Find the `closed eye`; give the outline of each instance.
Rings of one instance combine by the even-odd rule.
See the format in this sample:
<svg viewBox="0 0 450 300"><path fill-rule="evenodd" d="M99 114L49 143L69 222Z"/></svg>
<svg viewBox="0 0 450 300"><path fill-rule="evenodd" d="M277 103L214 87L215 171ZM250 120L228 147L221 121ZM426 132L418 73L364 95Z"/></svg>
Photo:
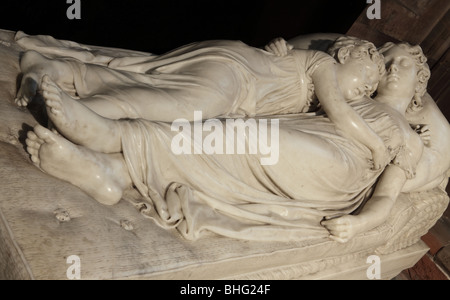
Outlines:
<svg viewBox="0 0 450 300"><path fill-rule="evenodd" d="M402 59L400 63L400 65L404 67L408 67L412 65L412 63L410 59Z"/></svg>

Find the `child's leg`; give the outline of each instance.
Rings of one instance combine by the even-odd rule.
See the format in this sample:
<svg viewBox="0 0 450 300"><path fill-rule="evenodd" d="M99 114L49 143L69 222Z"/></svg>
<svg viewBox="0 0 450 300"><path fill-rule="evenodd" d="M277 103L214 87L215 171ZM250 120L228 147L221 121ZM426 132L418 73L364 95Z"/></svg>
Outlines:
<svg viewBox="0 0 450 300"><path fill-rule="evenodd" d="M87 84L92 85L101 78L99 85L105 86L93 92L83 95L79 93L81 102L99 115L112 119L127 118L140 118L155 121L171 122L180 118L186 119L190 121L194 121L194 111L202 111L203 118L207 119L225 115L231 111L234 103L240 95L242 82L234 69L222 63L201 61L166 73L145 74L129 73L103 68L99 66L87 65L82 82L76 84L77 88L82 85ZM79 90L90 90L94 87L84 87Z"/></svg>
<svg viewBox="0 0 450 300"><path fill-rule="evenodd" d="M153 121L170 122L181 118L190 121L194 121L194 111L201 111L204 119L216 118L224 115L230 111L235 98L235 95L226 96L216 91L206 91L200 87L191 87L183 89L165 88L157 88L149 86L129 86L111 90L106 94L99 94L78 100L84 105L105 118L114 119L126 118L135 119L139 118Z"/></svg>
<svg viewBox="0 0 450 300"><path fill-rule="evenodd" d="M96 152L91 150L74 144L62 137L39 125L37 125L34 130L29 132L26 142L33 162L49 174L58 178L69 182L77 186L101 203L108 205L112 205L120 201L124 190L131 186L131 180L129 176L125 162L121 154L107 154Z"/></svg>
<svg viewBox="0 0 450 300"><path fill-rule="evenodd" d="M22 57L20 63L21 71L23 74L20 87L15 100L18 105L25 106L31 101L36 94L43 76L47 74L52 78L56 80L61 87L70 92L75 93L73 82L73 72L67 63L62 60L57 60L49 59L34 51L27 51Z"/></svg>
<svg viewBox="0 0 450 300"><path fill-rule="evenodd" d="M56 59L49 59L34 51L27 51L21 61L21 67L24 74L21 87L18 93L16 101L18 105L25 105L30 102L36 93L43 76L47 74L65 92L71 94L77 94L84 105L103 117L112 119L129 118L142 118L148 120L170 122L182 118L193 121L194 117L194 111L202 111L203 118L212 118L224 115L230 111L235 100L239 95L241 83L232 69L226 65L212 62L202 62L188 66L185 70L179 70L175 73L155 74L142 74L113 70L102 66L87 64L74 60L68 61Z"/></svg>
<svg viewBox="0 0 450 300"><path fill-rule="evenodd" d="M107 153L117 153L121 151L121 144L120 131L117 125L117 121L105 118L100 116L78 101L72 98L59 88L48 76L44 76L41 87L47 108L48 115L58 131L71 141L77 144L88 147L92 150Z"/></svg>
<svg viewBox="0 0 450 300"><path fill-rule="evenodd" d="M46 57L35 51L31 50L24 53L20 61L20 66L23 76L20 88L17 94L16 101L18 105L26 106L36 94L42 79L44 75L47 75L61 87L66 92L72 95L76 95L81 94L81 97L87 97L110 90L112 86L117 86L121 84L133 82L130 78L121 72L102 66L90 64L86 64L76 59L51 59Z"/></svg>

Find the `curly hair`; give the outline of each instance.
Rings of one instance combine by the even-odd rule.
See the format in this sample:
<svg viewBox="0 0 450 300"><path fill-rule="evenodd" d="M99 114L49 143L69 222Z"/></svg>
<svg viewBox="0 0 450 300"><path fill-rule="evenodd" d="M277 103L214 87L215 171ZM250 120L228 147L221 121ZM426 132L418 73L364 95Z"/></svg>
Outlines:
<svg viewBox="0 0 450 300"><path fill-rule="evenodd" d="M357 59L363 59L368 56L377 66L380 77L384 75L386 70L385 69L384 58L382 54L380 54L375 45L371 42L354 37L348 36L343 36L336 39L334 43L328 48L327 53L334 57L334 58L338 57L338 53L343 49L349 53L350 57ZM377 85L372 88L371 94L375 92L377 88Z"/></svg>
<svg viewBox="0 0 450 300"><path fill-rule="evenodd" d="M395 44L391 42L387 42L377 50L382 54L386 52L395 46L397 46L408 52L414 60L418 69L417 73L418 83L415 90L415 94L413 100L415 106L422 106L422 98L427 90L427 85L429 80L431 76L431 72L429 67L427 63L427 59L423 52L422 48L418 45L414 46L406 42Z"/></svg>

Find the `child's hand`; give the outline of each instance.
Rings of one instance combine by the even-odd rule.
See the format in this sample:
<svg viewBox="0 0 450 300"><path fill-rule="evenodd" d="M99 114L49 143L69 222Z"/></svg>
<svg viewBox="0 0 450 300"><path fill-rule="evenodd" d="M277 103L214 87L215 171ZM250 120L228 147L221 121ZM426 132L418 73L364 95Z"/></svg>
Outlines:
<svg viewBox="0 0 450 300"><path fill-rule="evenodd" d="M422 141L425 146L429 146L430 145L431 137L431 133L428 125L416 125L413 129L420 137Z"/></svg>
<svg viewBox="0 0 450 300"><path fill-rule="evenodd" d="M330 233L329 238L340 243L345 243L347 242L361 231L362 231L363 227L360 223L361 223L357 216L349 215L345 215L340 217L333 219L328 220L328 219L322 221L321 225L327 229Z"/></svg>
<svg viewBox="0 0 450 300"><path fill-rule="evenodd" d="M372 155L373 166L372 169L374 170L378 170L388 165L389 161L390 154L388 148L386 148L384 144L383 144L371 149Z"/></svg>
<svg viewBox="0 0 450 300"><path fill-rule="evenodd" d="M277 38L273 40L272 40L269 44L265 46L265 50L280 57L282 56L286 56L290 50L291 51L294 47L294 46L290 44L282 38Z"/></svg>

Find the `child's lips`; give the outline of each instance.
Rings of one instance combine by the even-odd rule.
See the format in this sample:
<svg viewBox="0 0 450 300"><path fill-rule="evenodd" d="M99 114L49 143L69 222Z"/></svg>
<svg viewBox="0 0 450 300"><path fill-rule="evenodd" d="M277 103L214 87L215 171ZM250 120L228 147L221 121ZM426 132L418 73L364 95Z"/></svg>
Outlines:
<svg viewBox="0 0 450 300"><path fill-rule="evenodd" d="M359 87L358 90L358 92L360 95L365 94L367 89L365 88L367 87Z"/></svg>
<svg viewBox="0 0 450 300"><path fill-rule="evenodd" d="M387 81L390 82L395 81L395 82L399 80L399 77L395 74L390 74L389 76L388 74Z"/></svg>

